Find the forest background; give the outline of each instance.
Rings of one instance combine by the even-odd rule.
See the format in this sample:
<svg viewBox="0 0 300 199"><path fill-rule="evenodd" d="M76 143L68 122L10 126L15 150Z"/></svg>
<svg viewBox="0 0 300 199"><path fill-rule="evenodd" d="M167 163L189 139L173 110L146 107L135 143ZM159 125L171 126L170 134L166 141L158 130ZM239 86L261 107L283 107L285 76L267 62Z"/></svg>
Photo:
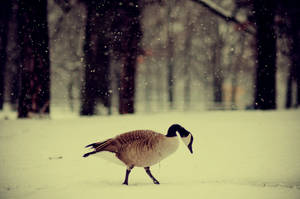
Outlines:
<svg viewBox="0 0 300 199"><path fill-rule="evenodd" d="M296 1L230 0L203 1L199 0L152 0L108 1L62 0L41 1L37 0L2 0L1 4L0 75L0 108L6 107L17 111L20 118L44 115L49 115L52 106L85 115L95 115L100 114L173 111L257 109L268 110L298 107L300 102L299 37L299 5Z"/></svg>

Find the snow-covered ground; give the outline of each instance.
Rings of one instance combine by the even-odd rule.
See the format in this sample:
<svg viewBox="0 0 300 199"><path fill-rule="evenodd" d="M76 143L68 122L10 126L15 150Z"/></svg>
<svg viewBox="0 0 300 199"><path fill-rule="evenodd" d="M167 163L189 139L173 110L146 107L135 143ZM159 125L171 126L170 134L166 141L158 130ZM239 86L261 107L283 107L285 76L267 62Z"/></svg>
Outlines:
<svg viewBox="0 0 300 199"><path fill-rule="evenodd" d="M286 111L263 112L259 111L213 112L188 113L184 112L142 115L81 118L70 115L63 117L59 114L53 114L51 119L17 120L0 113L0 199L13 199L82 198L188 198L203 198L207 199L240 198L271 198L300 199L300 110ZM129 186L122 185L126 168L97 157L81 158L87 150L83 147L92 142L105 139L126 131L137 129L152 129L165 134L169 126L174 123L179 123L194 134L194 154L190 154L186 147L182 143L176 153L152 168L153 175L160 181L161 185L154 185L142 168L134 168L129 179Z"/></svg>

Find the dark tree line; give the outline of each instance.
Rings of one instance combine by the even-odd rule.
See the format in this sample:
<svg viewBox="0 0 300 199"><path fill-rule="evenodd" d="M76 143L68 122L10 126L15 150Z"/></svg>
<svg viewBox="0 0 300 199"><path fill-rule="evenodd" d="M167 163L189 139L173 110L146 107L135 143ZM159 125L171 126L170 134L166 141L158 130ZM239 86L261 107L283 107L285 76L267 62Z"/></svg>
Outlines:
<svg viewBox="0 0 300 199"><path fill-rule="evenodd" d="M299 9L300 11L300 5L299 1L287 0L289 1L281 1L279 9L279 14L284 17L280 22L279 27L283 35L290 39L289 46L290 44L290 51L287 53L290 58L291 65L289 71L287 82L286 104L286 108L290 108L293 106L292 99L292 84L295 83L296 85L296 99L295 106L300 106L300 64L299 66L300 60L300 45L299 41L300 37L300 14Z"/></svg>
<svg viewBox="0 0 300 199"><path fill-rule="evenodd" d="M296 99L295 106L300 106L300 72L299 59L300 53L299 48L299 44L300 28L299 30L300 5L299 1L287 0L266 1L262 0L253 0L254 20L256 27L257 35L256 33L257 47L257 66L256 79L255 108L260 109L276 109L276 55L277 51L276 40L280 31L287 37L290 43L289 50L289 54L291 65L287 85L286 108L290 108L292 104L292 82L296 82ZM276 21L275 20L276 15L280 19Z"/></svg>
<svg viewBox="0 0 300 199"><path fill-rule="evenodd" d="M140 45L142 36L141 23L142 1L136 0L114 1L80 0L86 5L87 17L84 51L85 57L85 74L82 93L81 115L96 115L96 105L101 103L110 110L111 105L110 78L110 67L112 58L117 59L120 63L119 96L119 114L134 113L134 101L137 58L142 52ZM4 76L6 57L8 23L10 18L12 4L17 4L17 24L17 40L20 50L18 72L18 77L20 84L18 98L18 114L20 118L29 117L31 113L36 114L50 114L50 76L49 45L47 15L47 1L33 0L1 0L0 6L0 109L2 109L4 98ZM291 0L278 0L274 1L254 0L236 0L238 8L249 7L253 14L249 14L249 21L254 24L255 30L257 61L254 101L254 109L276 109L276 40L278 36L277 30L281 25L285 27L284 33L291 41L289 54L291 62L290 72L287 84L287 93L286 108L292 107L292 83L296 82L296 106L300 105L299 31L299 2ZM226 16L222 14L222 10L214 8L200 0L193 0L197 2L201 2L214 13L228 21L240 24L233 16ZM68 12L71 8L68 0L54 0L60 6L64 12ZM245 29L248 33L254 34L251 30ZM278 15L282 21L275 20ZM170 88L173 83L170 78ZM172 97L168 100L173 101Z"/></svg>
<svg viewBox="0 0 300 199"><path fill-rule="evenodd" d="M18 44L20 47L20 66L19 68L21 85L20 90L18 107L19 118L28 117L30 113L44 114L49 114L50 110L50 71L49 48L48 26L47 19L47 1L33 0L18 0Z"/></svg>
<svg viewBox="0 0 300 199"><path fill-rule="evenodd" d="M291 43L289 49L289 55L291 64L287 86L286 108L290 108L292 103L292 82L296 81L296 100L295 105L300 106L300 73L299 58L300 54L299 49L299 37L300 33L299 28L299 15L300 5L299 1L287 0L266 1L262 0L253 0L253 5L254 15L253 17L256 28L257 54L256 87L255 91L255 103L254 107L257 109L276 109L276 55L277 51L276 40L278 37L279 31L282 31ZM275 21L276 15L279 20Z"/></svg>
<svg viewBox="0 0 300 199"><path fill-rule="evenodd" d="M300 57L299 46L299 40L300 32L299 27L300 11L300 5L299 1L289 0L277 0L273 1L257 0L236 0L236 5L237 9L245 8L249 10L248 21L254 25L255 29L255 33L250 29L245 26L233 16L228 15L222 8L218 7L212 2L208 0L193 0L207 8L218 16L229 22L233 22L241 26L248 33L254 34L256 41L256 51L257 55L256 62L256 75L254 92L254 103L253 108L258 109L267 110L276 108L276 57L277 50L276 41L278 36L278 29L284 29L281 30L290 41L290 46L289 53L291 64L287 86L286 108L290 108L292 104L292 83L296 82L296 106L300 106L300 70L299 61ZM274 20L277 16L281 20L279 21Z"/></svg>
<svg viewBox="0 0 300 199"><path fill-rule="evenodd" d="M141 6L137 0L133 1L126 0L121 2L115 1L96 1L80 0L85 4L87 11L87 17L85 33L85 42L84 49L85 67L84 80L81 95L81 115L92 115L96 114L96 110L97 104L101 103L108 108L108 113L111 113L111 80L110 67L112 58L116 58L121 64L120 68L119 91L119 114L134 113L135 82L137 57L141 52L140 45L142 34L140 22L141 12ZM55 0L66 13L71 8L67 0Z"/></svg>
<svg viewBox="0 0 300 199"><path fill-rule="evenodd" d="M50 94L49 85L50 87L50 63L49 58L48 35L47 12L47 1L31 0L21 0L15 1L9 0L1 1L0 24L1 33L0 64L1 71L0 72L0 107L2 110L4 91L4 74L6 62L6 53L7 43L8 25L12 9L13 3L17 4L18 9L17 20L18 24L17 29L17 42L20 49L18 73L18 78L20 82L20 88L18 96L18 115L20 118L29 117L30 113L45 114L49 114Z"/></svg>
<svg viewBox="0 0 300 199"><path fill-rule="evenodd" d="M255 103L254 105L255 109L276 109L276 40L275 27L274 25L276 4L272 1L258 0L253 0L254 19L254 23L256 28L256 41L257 63L256 73L255 98Z"/></svg>
<svg viewBox="0 0 300 199"><path fill-rule="evenodd" d="M110 60L113 55L120 61L119 104L119 114L134 113L135 79L137 56L142 52L140 48L140 42L142 35L140 22L141 8L138 1L122 1L121 3L116 1L82 1L87 7L86 39L84 47L85 61L85 79L82 90L82 96L81 115L94 115L96 112L96 106L100 102L110 110L111 103L110 88ZM20 64L18 68L18 78L20 82L20 90L18 96L18 115L20 118L29 117L33 114L49 114L50 110L50 73L49 50L47 15L47 1L31 0L19 0L14 2L18 7L17 15L18 31L18 42L20 50ZM6 57L7 37L9 14L12 4L10 0L1 1L0 29L1 33L0 48L1 52L0 73L0 108L2 109L4 97L4 74ZM54 0L64 12L68 12L71 8L68 0Z"/></svg>
<svg viewBox="0 0 300 199"><path fill-rule="evenodd" d="M82 92L82 96L81 115L94 115L96 110L97 101L101 100L105 107L110 108L110 95L109 90L110 84L109 73L110 63L109 46L107 30L109 30L109 22L110 16L108 12L111 6L109 2L103 4L103 2L99 1L85 1L87 9L87 19L86 26L84 51L85 59L85 80L83 84Z"/></svg>
<svg viewBox="0 0 300 199"><path fill-rule="evenodd" d="M137 56L141 53L140 44L142 34L140 22L141 12L141 7L138 0L132 1L127 0L122 2L114 1L83 1L87 8L86 40L84 49L85 57L85 82L82 91L82 102L81 115L94 115L98 99L110 110L111 103L110 82L110 60L112 56L116 57L121 64L120 68L119 93L119 114L134 113L135 78L136 72Z"/></svg>

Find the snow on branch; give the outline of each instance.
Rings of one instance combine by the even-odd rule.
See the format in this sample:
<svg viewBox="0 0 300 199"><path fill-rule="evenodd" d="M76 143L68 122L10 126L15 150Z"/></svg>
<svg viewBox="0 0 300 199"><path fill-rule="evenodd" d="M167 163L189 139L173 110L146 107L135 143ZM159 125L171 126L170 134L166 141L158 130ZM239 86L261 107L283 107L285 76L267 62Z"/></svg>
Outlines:
<svg viewBox="0 0 300 199"><path fill-rule="evenodd" d="M212 1L210 0L191 0L193 1L199 4L200 4L209 10L216 15L220 17L226 21L227 22L232 22L236 24L241 27L241 29L248 33L253 35L255 34L255 30L253 28L246 25L247 23L239 21L236 17L232 15L232 13L224 9Z"/></svg>

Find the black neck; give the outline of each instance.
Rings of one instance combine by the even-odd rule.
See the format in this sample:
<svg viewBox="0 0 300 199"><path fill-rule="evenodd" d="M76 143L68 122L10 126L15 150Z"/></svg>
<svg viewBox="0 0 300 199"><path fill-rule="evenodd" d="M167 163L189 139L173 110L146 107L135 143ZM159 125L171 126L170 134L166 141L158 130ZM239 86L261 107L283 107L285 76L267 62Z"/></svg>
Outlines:
<svg viewBox="0 0 300 199"><path fill-rule="evenodd" d="M186 137L191 133L189 132L181 126L178 124L173 124L173 125L169 127L168 132L166 136L169 137L173 137L177 136L176 131L178 131L181 137Z"/></svg>

